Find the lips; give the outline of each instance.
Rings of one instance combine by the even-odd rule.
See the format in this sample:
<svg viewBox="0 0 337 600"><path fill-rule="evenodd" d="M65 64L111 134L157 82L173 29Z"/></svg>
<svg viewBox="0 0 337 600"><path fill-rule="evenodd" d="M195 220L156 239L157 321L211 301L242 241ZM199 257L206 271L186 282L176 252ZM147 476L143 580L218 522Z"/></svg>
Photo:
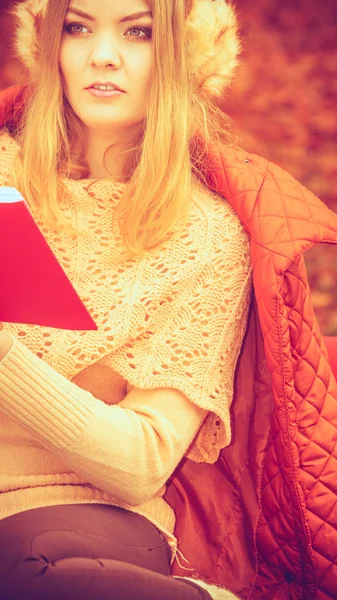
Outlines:
<svg viewBox="0 0 337 600"><path fill-rule="evenodd" d="M99 81L95 82L86 88L87 89L93 88L96 86L110 86L114 87L117 91L120 91L125 93L125 91L116 84L112 82L97 82Z"/></svg>

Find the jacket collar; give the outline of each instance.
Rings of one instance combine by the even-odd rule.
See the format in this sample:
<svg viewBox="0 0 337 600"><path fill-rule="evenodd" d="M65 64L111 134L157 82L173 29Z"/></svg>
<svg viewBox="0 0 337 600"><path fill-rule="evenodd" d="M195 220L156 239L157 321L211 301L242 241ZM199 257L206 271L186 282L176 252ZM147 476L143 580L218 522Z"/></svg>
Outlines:
<svg viewBox="0 0 337 600"><path fill-rule="evenodd" d="M257 155L247 153L242 150L224 149L222 153L217 152L213 144L208 144L204 170L207 183L210 188L227 199L237 214L251 238L253 268L268 255L272 258L275 270L280 273L286 270L299 254L320 242L337 243L337 215L312 193L308 190L291 175L278 166Z"/></svg>
<svg viewBox="0 0 337 600"><path fill-rule="evenodd" d="M7 124L10 125L14 125L18 115L28 95L28 86L16 85L9 88L0 91L0 128Z"/></svg>

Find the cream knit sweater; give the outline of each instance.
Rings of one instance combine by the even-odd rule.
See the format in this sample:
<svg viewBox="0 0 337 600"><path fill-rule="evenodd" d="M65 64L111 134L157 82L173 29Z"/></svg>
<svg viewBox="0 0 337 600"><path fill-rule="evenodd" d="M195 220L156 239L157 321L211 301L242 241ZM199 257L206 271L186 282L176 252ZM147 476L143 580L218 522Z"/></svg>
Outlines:
<svg viewBox="0 0 337 600"><path fill-rule="evenodd" d="M194 179L192 207L188 224L182 236L140 261L130 261L119 266L111 266L108 259L122 251L122 241L113 211L123 193L124 185L104 180L66 180L70 195L61 207L79 230L75 241L64 233L55 234L37 219L38 225L79 295L98 325L98 332L67 331L22 324L2 324L13 339L13 346L0 365L0 519L31 508L70 503L97 503L121 506L145 516L159 529L172 548L173 562L178 542L174 535L175 515L164 499L165 483L184 455L197 462L215 462L221 449L230 443L230 408L235 367L245 331L252 286L249 240L237 216L225 200ZM0 132L0 185L10 185L9 174L18 146L8 133ZM119 374L128 384L126 398L115 405L112 373ZM206 409L207 415L197 434L197 423L193 405ZM71 381L81 373L87 373L84 386ZM169 389L181 391L181 400L170 395ZM131 388L143 391L136 402Z"/></svg>

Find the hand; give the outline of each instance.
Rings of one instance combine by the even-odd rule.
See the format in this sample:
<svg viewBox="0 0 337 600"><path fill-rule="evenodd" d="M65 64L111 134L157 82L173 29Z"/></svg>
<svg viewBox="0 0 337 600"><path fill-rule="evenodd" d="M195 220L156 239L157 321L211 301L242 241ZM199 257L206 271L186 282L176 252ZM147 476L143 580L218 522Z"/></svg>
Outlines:
<svg viewBox="0 0 337 600"><path fill-rule="evenodd" d="M97 362L85 368L75 376L71 381L80 387L90 392L98 399L109 405L117 404L124 399L128 392L127 386L129 385L127 381L110 367Z"/></svg>
<svg viewBox="0 0 337 600"><path fill-rule="evenodd" d="M0 360L1 362L12 346L13 342L12 338L6 333L4 331L0 331Z"/></svg>

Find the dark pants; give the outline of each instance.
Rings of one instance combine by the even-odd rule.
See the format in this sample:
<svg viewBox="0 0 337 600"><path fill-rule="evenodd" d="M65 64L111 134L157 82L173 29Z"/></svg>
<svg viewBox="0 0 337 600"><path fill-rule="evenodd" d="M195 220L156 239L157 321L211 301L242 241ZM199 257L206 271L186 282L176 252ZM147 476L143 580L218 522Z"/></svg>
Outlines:
<svg viewBox="0 0 337 600"><path fill-rule="evenodd" d="M209 600L209 594L195 584L178 580L169 576L170 566L170 549L158 530L144 517L117 507L94 504L43 507L26 511L0 520L0 600Z"/></svg>

